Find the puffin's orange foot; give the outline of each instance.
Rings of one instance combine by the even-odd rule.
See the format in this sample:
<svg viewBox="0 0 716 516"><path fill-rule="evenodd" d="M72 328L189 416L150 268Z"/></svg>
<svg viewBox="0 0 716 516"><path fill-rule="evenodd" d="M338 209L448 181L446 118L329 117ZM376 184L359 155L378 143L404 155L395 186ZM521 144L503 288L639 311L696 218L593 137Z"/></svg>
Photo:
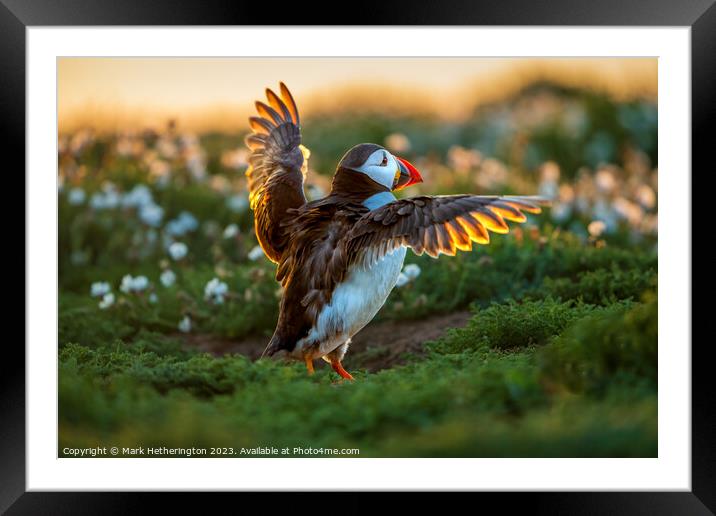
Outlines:
<svg viewBox="0 0 716 516"><path fill-rule="evenodd" d="M309 376L314 374L314 370L313 361L310 357L306 357L305 359L305 363L308 371Z"/></svg>
<svg viewBox="0 0 716 516"><path fill-rule="evenodd" d="M343 378L349 380L354 380L353 376L348 372L344 369L340 361L341 360L333 359L331 361L332 368Z"/></svg>

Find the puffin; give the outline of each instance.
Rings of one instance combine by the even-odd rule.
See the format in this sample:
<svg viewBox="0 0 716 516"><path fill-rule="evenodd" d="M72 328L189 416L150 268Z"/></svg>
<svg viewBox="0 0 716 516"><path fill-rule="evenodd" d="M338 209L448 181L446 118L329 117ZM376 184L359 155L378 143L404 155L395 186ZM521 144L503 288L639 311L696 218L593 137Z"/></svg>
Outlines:
<svg viewBox="0 0 716 516"><path fill-rule="evenodd" d="M525 213L539 213L548 200L537 196L425 195L398 199L393 193L423 181L421 174L414 165L375 143L361 143L350 148L338 163L328 196L309 202L303 192L310 152L302 143L300 117L294 97L281 81L278 94L269 88L265 90L267 102L256 101L257 116L249 117L250 133L244 138L250 153L246 175L256 237L267 258L276 264L276 278L282 288L277 326L262 356L280 355L304 362L310 375L314 373L314 360L323 359L345 380L354 380L341 364L353 336L371 321L383 305L398 280L408 248L418 255L425 253L434 258L472 249L473 243L489 244L490 232L503 234L509 231L506 221L525 222Z"/></svg>

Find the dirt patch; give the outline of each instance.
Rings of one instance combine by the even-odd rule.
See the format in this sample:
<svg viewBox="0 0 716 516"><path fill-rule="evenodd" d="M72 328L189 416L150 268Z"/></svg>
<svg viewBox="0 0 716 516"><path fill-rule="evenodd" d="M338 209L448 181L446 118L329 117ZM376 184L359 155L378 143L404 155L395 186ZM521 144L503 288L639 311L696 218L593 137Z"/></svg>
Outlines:
<svg viewBox="0 0 716 516"><path fill-rule="evenodd" d="M386 369L405 362L406 354L420 354L424 352L424 344L440 337L448 328L465 326L471 314L467 310L420 320L408 321L387 321L371 323L354 337L344 361L346 368L361 368L372 372ZM217 356L228 354L241 354L255 360L260 357L270 337L261 335L250 336L239 339L231 339L207 335L182 335L187 347L197 348ZM315 365L320 368L324 361L317 360Z"/></svg>
<svg viewBox="0 0 716 516"><path fill-rule="evenodd" d="M386 369L405 362L405 353L416 354L424 353L424 343L438 339L449 328L464 326L470 317L470 312L464 311L419 320L409 321L387 321L370 324L353 338L345 360L346 367L356 367L374 371Z"/></svg>
<svg viewBox="0 0 716 516"><path fill-rule="evenodd" d="M254 360L258 359L263 352L271 336L257 335L252 335L236 339L206 334L181 335L186 347L198 349L216 356L222 356L228 354L242 354Z"/></svg>

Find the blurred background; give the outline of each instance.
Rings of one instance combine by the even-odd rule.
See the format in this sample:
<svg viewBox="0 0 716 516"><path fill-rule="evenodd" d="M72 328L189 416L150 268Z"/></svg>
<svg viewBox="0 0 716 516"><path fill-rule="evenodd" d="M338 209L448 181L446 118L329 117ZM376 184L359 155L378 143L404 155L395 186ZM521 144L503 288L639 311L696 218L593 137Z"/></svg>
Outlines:
<svg viewBox="0 0 716 516"><path fill-rule="evenodd" d="M246 211L244 173L249 155L242 143L255 100L263 97L263 89L284 80L292 90L303 116L304 144L311 149L308 196L321 196L328 190L335 165L345 151L358 142L377 142L415 162L427 180L409 194L458 192L527 194L537 192L557 199L549 217L556 224L586 236L593 221L592 233L607 234L625 230L633 240L657 234L657 60L649 59L283 59L72 59L58 61L59 189L71 206L84 206L96 214L107 208L120 219L129 219L132 210L113 210L118 207L138 208L137 230L144 231L143 239L167 244L176 238L166 227L182 210L177 197L205 198L209 206L193 210L213 211L213 222L223 226L238 221L246 229L246 220L231 218ZM61 245L61 266L101 262L99 247L114 246L131 261L153 249L143 241L138 248L117 239L83 241L77 234ZM136 187L140 192L134 201L130 192Z"/></svg>
<svg viewBox="0 0 716 516"><path fill-rule="evenodd" d="M132 445L139 436L164 444L289 442L287 435L306 435L330 445L360 442L373 455L656 455L656 249L658 232L657 59L322 58L146 59L63 58L58 61L58 172L60 320L60 441L91 444L105 437ZM347 149L360 142L376 142L416 164L425 181L400 195L464 193L542 195L553 199L552 207L483 248L438 260L410 255L400 283L377 318L371 344L358 342L346 366L374 373L342 407L355 418L352 428L325 426L334 414L275 420L276 400L291 395L309 405L326 396L291 376L254 361L274 329L280 290L253 234L245 179L248 151L243 145L254 100L263 100L264 87L277 88L280 80L289 85L302 115L303 142L311 151L306 189L309 200L326 195L335 165ZM444 373L447 360L464 368L466 385L457 378L430 391L423 379ZM388 387L396 396L366 415L364 402ZM443 329L468 325L461 339L438 340ZM393 367L410 363L410 353L423 357L415 371ZM397 334L416 335L408 344L390 348ZM501 429L480 440L472 425ZM262 401L265 412L247 408L243 396ZM211 421L217 431L197 427L197 418ZM498 359L496 369L486 368L487 356ZM392 377L402 383L374 389ZM205 350L222 359L201 361ZM390 436L389 444L377 445L377 436ZM429 328L408 326L427 318ZM517 413L523 425L503 418ZM586 318L582 325L567 331L568 325Z"/></svg>

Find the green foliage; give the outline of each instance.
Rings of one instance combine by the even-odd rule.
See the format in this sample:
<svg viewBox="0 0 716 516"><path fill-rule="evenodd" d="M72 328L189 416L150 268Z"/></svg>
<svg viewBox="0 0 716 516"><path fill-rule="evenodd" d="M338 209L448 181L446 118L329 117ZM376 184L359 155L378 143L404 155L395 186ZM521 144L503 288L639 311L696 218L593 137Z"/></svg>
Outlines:
<svg viewBox="0 0 716 516"><path fill-rule="evenodd" d="M251 362L241 355L216 358L194 352L182 355L169 349L162 355L119 342L98 350L70 343L60 354L60 391L61 443L79 445L107 436L120 445L134 446L137 442L167 446L256 446L267 442L275 446L360 447L362 456L427 456L476 455L485 456L656 455L655 392L641 388L629 397L612 388L598 399L577 401L570 393L576 386L569 372L575 367L594 367L600 380L628 370L635 380L649 381L652 369L637 364L656 360L646 349L634 357L627 357L630 350L609 345L617 329L603 338L592 329L586 352L578 347L587 316L565 330L565 337L544 346L544 358L530 347L508 352L489 347L450 354L435 353L420 361L370 375L358 371L356 383L336 382L335 377L325 369L308 378L300 364L288 365L271 361ZM614 328L622 321L635 331L650 322L640 310L626 311L621 306L607 319ZM448 336L437 343L446 348L454 337ZM601 343L610 346L611 351L594 351ZM608 367L616 359L625 362L616 369ZM601 365L590 365L596 357Z"/></svg>
<svg viewBox="0 0 716 516"><path fill-rule="evenodd" d="M276 316L276 286L271 265L262 261L222 273L232 293L221 306L203 300L203 287L217 272L207 267L176 267L177 283L167 288L158 283L158 271L148 274L159 302L149 303L146 295L123 295L111 309L102 311L87 294L62 293L60 309L60 445L79 446L108 441L126 446L256 447L268 443L274 446L359 447L363 456L656 456L656 304L642 295L656 285L656 257L647 250L584 246L570 234L549 235L547 245L527 239L497 238L493 245L449 259L412 258L423 270L418 280L392 294L381 318L403 319L473 305L473 315L465 327L450 330L407 364L373 374L353 370L357 383L340 382L324 367L308 378L302 365L262 360L255 363L240 355L212 357L184 344L176 329L179 314L191 315L195 332L231 338L257 332L271 332Z"/></svg>
<svg viewBox="0 0 716 516"><path fill-rule="evenodd" d="M460 418L454 418L421 431L408 434L401 434L384 443L384 449L398 450L400 455L411 457L645 457L656 457L658 438L655 422L657 411L656 396L629 403L619 402L610 399L601 401L565 400L547 409L530 411L520 418L466 415Z"/></svg>
<svg viewBox="0 0 716 516"><path fill-rule="evenodd" d="M135 331L131 325L120 317L107 317L105 313L99 311L95 303L71 294L61 294L60 299L60 305L58 327L60 348L70 342L78 343L91 347L131 336Z"/></svg>
<svg viewBox="0 0 716 516"><path fill-rule="evenodd" d="M546 376L576 392L602 394L618 385L626 383L655 392L657 387L657 372L658 314L656 300L652 300L630 309L619 307L600 317L592 315L572 326L541 353L541 366Z"/></svg>
<svg viewBox="0 0 716 516"><path fill-rule="evenodd" d="M599 308L571 301L561 303L550 298L543 301L530 301L522 303L511 301L501 305L495 304L486 309L478 310L465 327L449 330L447 336L429 347L434 351L443 354L458 353L470 350L479 350L489 347L505 350L545 344L554 336L558 335L570 322L593 313L603 311Z"/></svg>
<svg viewBox="0 0 716 516"><path fill-rule="evenodd" d="M575 279L567 277L555 278L545 278L543 285L533 293L527 294L532 297L552 296L563 299L578 299L584 302L602 305L609 305L619 300L630 299L637 299L648 289L656 286L656 271L651 269L645 270L635 269L623 270L614 266L610 269L600 269L578 273Z"/></svg>
<svg viewBox="0 0 716 516"><path fill-rule="evenodd" d="M421 267L421 274L417 281L392 293L377 319L416 319L464 308L472 304L478 307L487 307L494 301L553 298L581 300L588 304L606 305L624 299L638 299L643 291L656 285L656 256L648 250L586 247L571 235L563 233L549 238L549 245L543 246L528 239L520 243L511 236L496 237L490 246L478 246L473 252L436 260L426 256L408 258ZM177 274L177 284L167 289L160 284L158 268L116 269L84 268L82 272L84 293L92 281L107 279L117 287L124 273L145 274L153 284L158 300L155 304L148 303L147 296L122 296L124 301L106 312L97 310L96 305L86 294L63 293L61 297L60 322L60 341L84 343L109 338L121 338L131 333L131 327L168 331L175 329L182 316L188 313L199 331L230 338L238 338L252 334L271 334L278 315L278 285L274 280L274 265L262 260L240 267L181 266L172 268ZM216 306L203 300L203 289L207 282L218 274L228 285L231 293L224 304Z"/></svg>
<svg viewBox="0 0 716 516"><path fill-rule="evenodd" d="M552 232L546 230L547 246L528 239L520 242L510 235L495 237L488 247L478 246L470 253L461 253L449 259L433 259L427 256L408 258L421 266L421 280L403 289L398 289L393 292L380 316L390 318L419 318L439 312L447 312L474 304L484 307L495 301L524 298L540 299L549 296L564 299L580 299L593 304L607 304L623 299L636 298L656 281L656 255L648 249L611 247L601 248L586 246L572 234Z"/></svg>

